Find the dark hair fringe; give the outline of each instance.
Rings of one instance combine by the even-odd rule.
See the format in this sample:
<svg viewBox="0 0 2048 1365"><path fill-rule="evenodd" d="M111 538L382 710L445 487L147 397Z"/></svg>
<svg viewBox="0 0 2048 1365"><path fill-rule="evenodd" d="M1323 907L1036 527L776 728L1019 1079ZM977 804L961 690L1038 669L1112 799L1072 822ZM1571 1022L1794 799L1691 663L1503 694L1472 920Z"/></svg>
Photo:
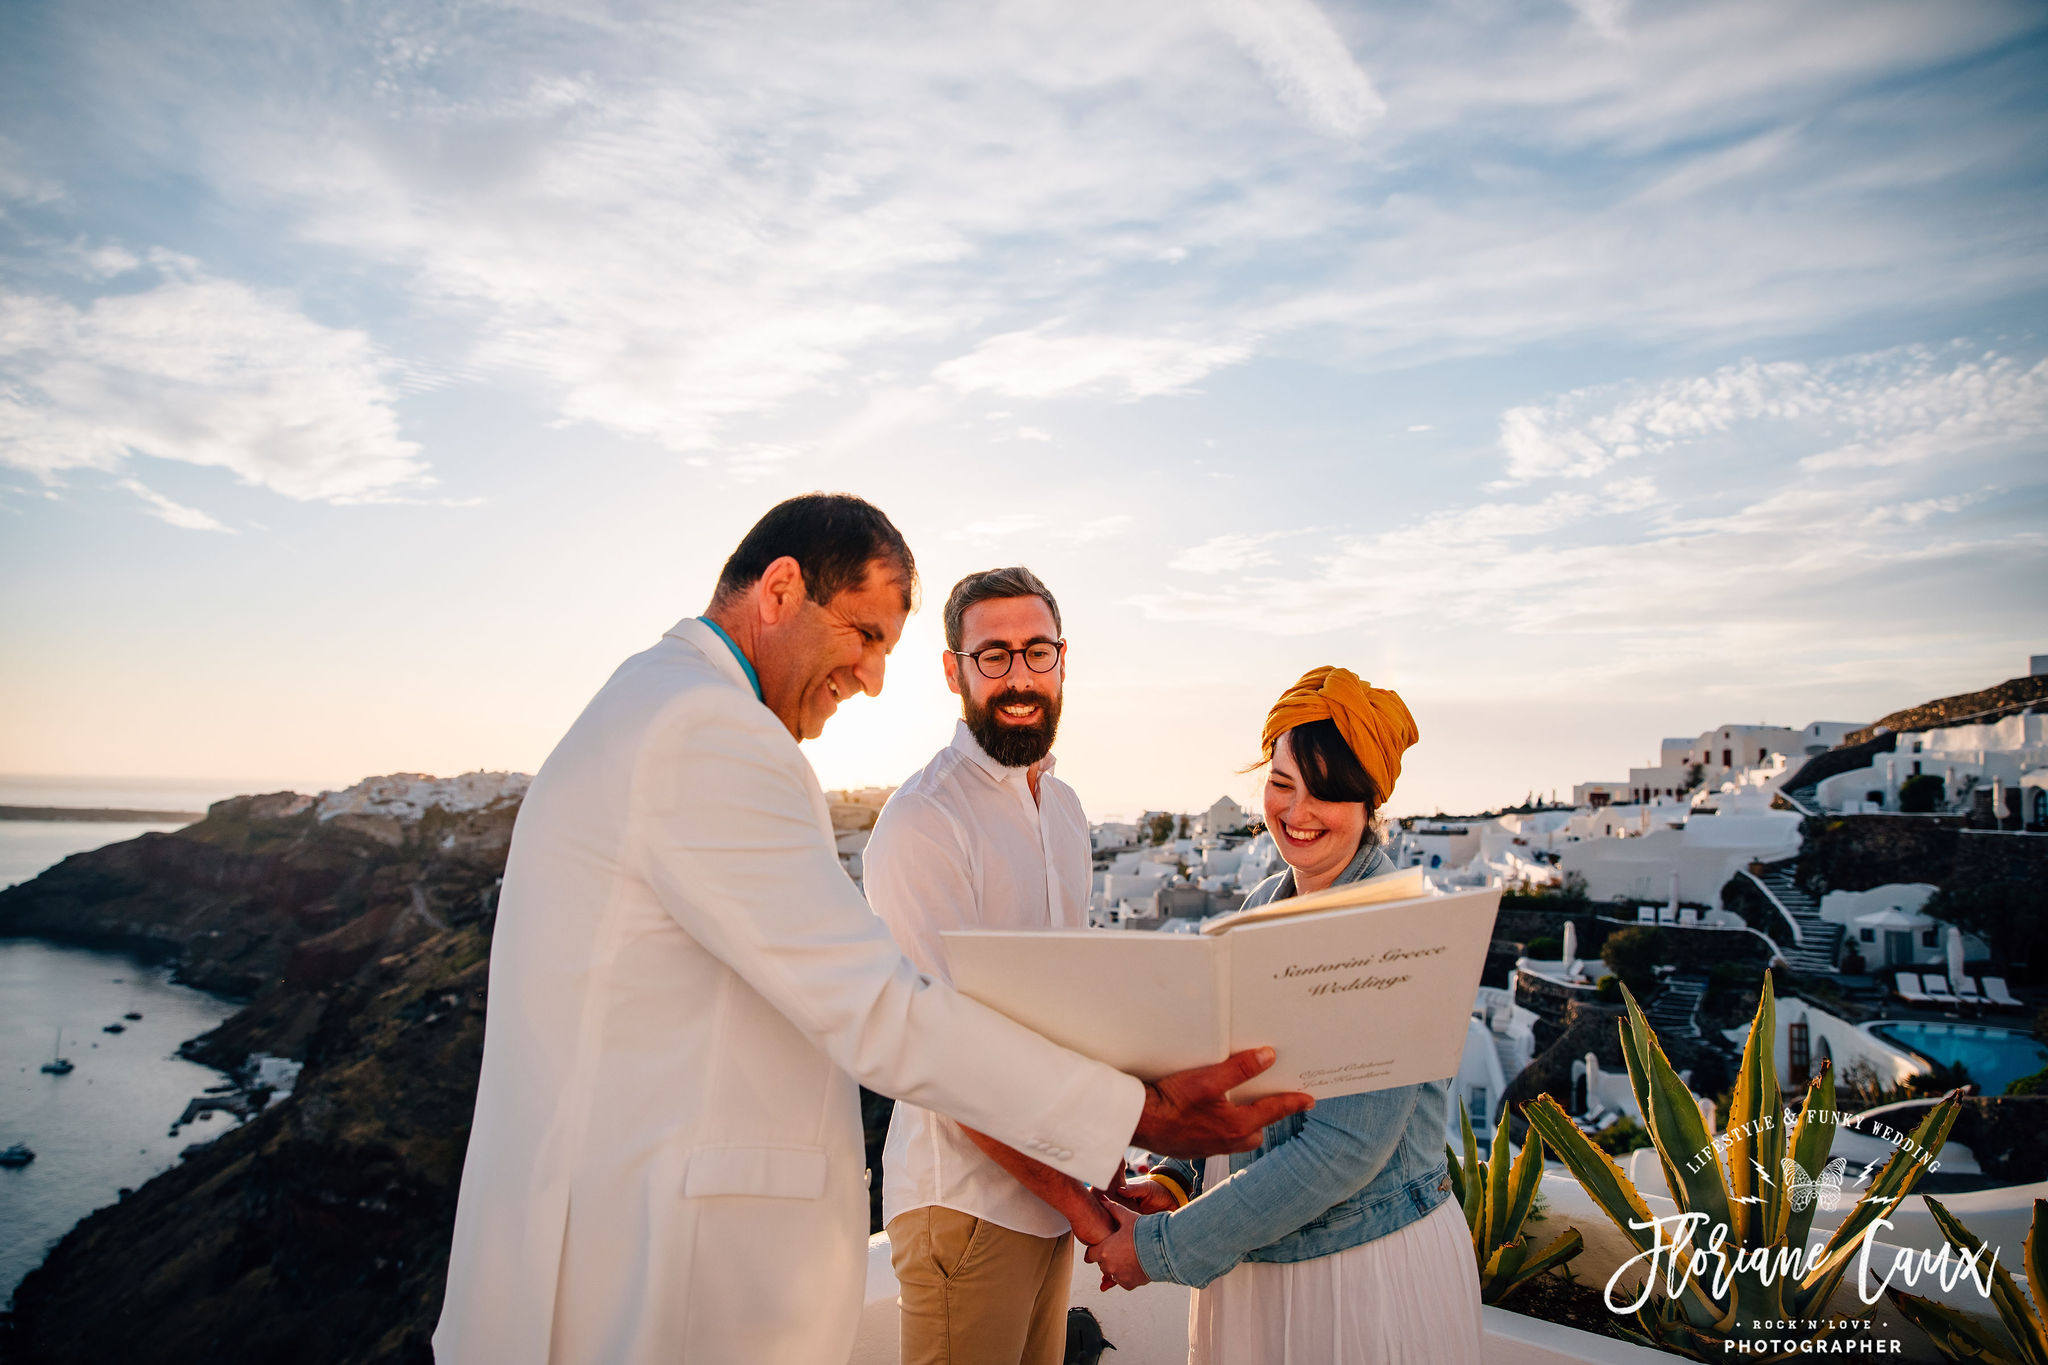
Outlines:
<svg viewBox="0 0 2048 1365"><path fill-rule="evenodd" d="M949 650L963 649L965 610L982 601L1034 596L1045 602L1052 616L1056 635L1060 632L1060 612L1052 593L1033 572L1021 565L971 573L956 583L949 594L944 610L944 629Z"/></svg>
<svg viewBox="0 0 2048 1365"><path fill-rule="evenodd" d="M771 563L785 556L795 559L803 576L807 597L821 605L865 582L870 563L882 559L902 575L904 609L914 610L918 585L915 562L907 542L886 515L868 501L850 494L816 492L789 498L769 510L748 532L723 567L713 597L714 604L726 601L754 586Z"/></svg>
<svg viewBox="0 0 2048 1365"><path fill-rule="evenodd" d="M1305 788L1314 799L1330 802L1363 802L1369 822L1380 804L1380 796L1373 781L1333 720L1326 718L1298 725L1286 733Z"/></svg>

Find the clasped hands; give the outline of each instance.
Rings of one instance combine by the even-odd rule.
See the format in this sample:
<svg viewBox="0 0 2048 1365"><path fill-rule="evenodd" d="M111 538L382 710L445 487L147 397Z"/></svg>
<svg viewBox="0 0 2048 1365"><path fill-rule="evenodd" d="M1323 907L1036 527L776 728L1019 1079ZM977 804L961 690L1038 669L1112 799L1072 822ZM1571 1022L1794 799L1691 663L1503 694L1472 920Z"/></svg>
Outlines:
<svg viewBox="0 0 2048 1365"><path fill-rule="evenodd" d="M1193 1159L1256 1148L1267 1125L1313 1106L1312 1098L1302 1093L1283 1093L1241 1103L1229 1101L1226 1093L1273 1065L1274 1053L1269 1047L1237 1053L1219 1063L1174 1074L1147 1085L1145 1105L1134 1139L1137 1145L1162 1154ZM1103 1291L1115 1285L1131 1290L1149 1282L1136 1254L1133 1230L1139 1215L1172 1211L1177 1206L1173 1196L1154 1180L1129 1180L1122 1165L1108 1189L1093 1191L1091 1200L1068 1211L1076 1239L1088 1247L1086 1261L1103 1269Z"/></svg>

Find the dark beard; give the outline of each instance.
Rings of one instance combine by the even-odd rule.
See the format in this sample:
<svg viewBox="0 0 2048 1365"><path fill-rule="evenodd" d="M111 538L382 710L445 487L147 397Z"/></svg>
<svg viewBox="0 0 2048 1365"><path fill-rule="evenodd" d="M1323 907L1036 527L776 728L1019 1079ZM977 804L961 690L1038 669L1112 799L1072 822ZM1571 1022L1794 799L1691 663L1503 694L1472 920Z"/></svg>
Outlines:
<svg viewBox="0 0 2048 1365"><path fill-rule="evenodd" d="M1061 697L1006 689L992 697L986 706L977 706L970 696L963 694L964 719L971 732L987 754L999 764L1008 767L1028 767L1046 756L1053 744L1061 711ZM1021 726L998 720L996 709L1008 704L1036 704L1042 707L1041 720L1030 726Z"/></svg>

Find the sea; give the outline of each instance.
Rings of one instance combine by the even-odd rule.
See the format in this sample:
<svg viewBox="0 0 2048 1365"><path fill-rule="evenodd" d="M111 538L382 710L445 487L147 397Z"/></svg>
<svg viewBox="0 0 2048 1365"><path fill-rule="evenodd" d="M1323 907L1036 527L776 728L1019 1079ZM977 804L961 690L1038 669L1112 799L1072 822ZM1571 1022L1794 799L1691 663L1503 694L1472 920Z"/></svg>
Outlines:
<svg viewBox="0 0 2048 1365"><path fill-rule="evenodd" d="M173 1138L168 1131L190 1101L227 1078L177 1055L178 1044L213 1029L239 1007L234 1003L172 982L169 969L125 955L21 939L0 939L0 1149L25 1142L37 1155L25 1168L0 1168L0 1301L9 1301L22 1279L78 1220L176 1163L183 1149L225 1132L237 1120L220 1112L196 1120ZM0 776L0 805L193 811L233 794L287 789L314 792L337 785L270 780L40 777ZM28 880L64 857L177 825L0 820L0 887ZM41 1072L60 1044L74 1068L67 1076ZM125 1032L109 1035L102 1028L118 1021Z"/></svg>

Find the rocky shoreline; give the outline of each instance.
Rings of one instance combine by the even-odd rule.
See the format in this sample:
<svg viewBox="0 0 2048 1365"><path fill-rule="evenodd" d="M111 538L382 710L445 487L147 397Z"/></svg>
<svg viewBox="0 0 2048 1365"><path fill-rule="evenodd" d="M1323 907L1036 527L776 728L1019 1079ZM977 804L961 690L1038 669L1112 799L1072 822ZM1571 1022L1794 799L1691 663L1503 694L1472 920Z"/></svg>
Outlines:
<svg viewBox="0 0 2048 1365"><path fill-rule="evenodd" d="M178 1165L81 1221L17 1289L12 1317L0 1318L0 1359L61 1365L168 1365L202 1358L293 1365L429 1362L481 1057L490 939L499 884L525 780L510 774L475 774L442 781L401 774L317 798L286 792L216 802L200 823L73 856L24 885L0 891L0 937L34 937L170 959L181 982L244 1002L238 1013L180 1049L186 1057L229 1074L248 1121L186 1151ZM254 1058L301 1062L289 1092L271 1100ZM877 1165L890 1102L862 1092L870 1158Z"/></svg>
<svg viewBox="0 0 2048 1365"><path fill-rule="evenodd" d="M0 1359L55 1362L174 1362L207 1355L247 1361L342 1362L428 1359L481 1053L490 920L520 794L484 785L441 806L409 801L419 784L384 778L386 792L338 802L284 792L217 803L199 824L81 854L0 895L0 936L30 936L172 959L182 982L247 1002L233 1017L184 1047L185 1056L233 1075L251 1120L187 1151L179 1165L82 1221L22 1283L0 1338ZM287 1101L258 1105L251 1059L265 1056L303 1063Z"/></svg>

